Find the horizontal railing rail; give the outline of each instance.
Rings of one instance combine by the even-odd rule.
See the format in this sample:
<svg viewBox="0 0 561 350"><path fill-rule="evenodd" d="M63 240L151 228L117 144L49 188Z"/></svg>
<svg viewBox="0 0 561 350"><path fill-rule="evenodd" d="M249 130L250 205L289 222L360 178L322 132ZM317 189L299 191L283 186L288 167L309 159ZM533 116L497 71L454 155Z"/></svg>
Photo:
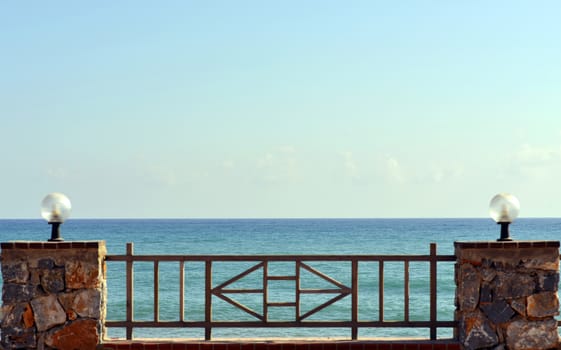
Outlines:
<svg viewBox="0 0 561 350"><path fill-rule="evenodd" d="M428 328L431 340L437 339L437 328L455 328L457 324L454 320L445 321L437 320L437 263L442 262L454 262L456 258L452 255L437 255L436 244L431 243L429 255L216 255L133 255L133 243L127 243L126 255L107 255L106 262L125 262L126 294L126 314L124 320L107 320L104 326L126 329L126 339L132 339L134 328L204 328L205 340L212 340L212 330L216 328L290 328L294 327L325 328L345 328L350 330L352 340L358 339L358 328ZM179 277L177 282L179 286L178 321L160 321L160 301L159 295L160 263L177 262ZM153 320L136 320L134 316L134 263L148 262L153 264ZM378 282L378 320L364 320L359 318L359 263L374 262L378 264L377 278ZM186 264L191 262L204 263L204 313L199 320L186 320L185 315L185 277ZM410 311L410 287L411 283L410 266L414 262L427 262L429 266L429 291L428 320L413 320ZM386 320L384 316L385 286L385 263L403 262L403 318L399 320ZM249 315L255 320L218 320L213 317L213 305L216 299L220 299ZM347 320L314 320L312 316L344 299L350 298L350 314ZM213 283L213 267L218 263L245 262L253 265L219 283ZM271 300L269 296L269 284L275 281L288 281L294 284L294 300L285 301ZM318 263L349 263L350 269L349 282L343 283L312 265ZM310 310L301 309L301 303L303 295L329 295L331 297ZM278 320L270 318L270 311L274 308L294 308L294 317L289 320ZM288 262L294 264L293 273L277 275L269 271L269 266L277 262ZM256 310L240 302L234 297L242 294L255 295L261 301L260 309ZM303 288L303 273L323 282L327 287ZM258 287L246 288L236 286L237 282L254 277L259 270Z"/></svg>

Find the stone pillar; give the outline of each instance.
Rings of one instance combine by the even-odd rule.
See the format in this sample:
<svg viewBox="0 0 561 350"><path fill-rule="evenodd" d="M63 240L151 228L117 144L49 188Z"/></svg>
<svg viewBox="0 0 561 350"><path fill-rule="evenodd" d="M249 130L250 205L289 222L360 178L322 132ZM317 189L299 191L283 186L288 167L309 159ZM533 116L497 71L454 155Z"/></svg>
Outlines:
<svg viewBox="0 0 561 350"><path fill-rule="evenodd" d="M1 243L1 257L3 285L2 294L2 307L0 311L1 333L0 349L95 349L101 344L105 314L106 294L105 269L105 260L106 250L104 241L92 241L90 242L17 242Z"/></svg>
<svg viewBox="0 0 561 350"><path fill-rule="evenodd" d="M455 318L458 322L457 336L464 349L499 349L520 350L557 348L559 342L557 328L557 322L554 316L559 314L559 302L557 294L559 279L559 241L514 241L510 242L455 242L456 266L456 309Z"/></svg>

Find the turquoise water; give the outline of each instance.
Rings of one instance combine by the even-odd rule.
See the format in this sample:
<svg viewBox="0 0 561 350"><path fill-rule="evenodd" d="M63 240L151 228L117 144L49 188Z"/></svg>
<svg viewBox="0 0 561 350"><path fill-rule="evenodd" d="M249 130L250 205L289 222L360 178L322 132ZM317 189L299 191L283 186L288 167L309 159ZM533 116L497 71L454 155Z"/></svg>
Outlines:
<svg viewBox="0 0 561 350"><path fill-rule="evenodd" d="M343 255L376 254L428 254L430 242L438 243L438 254L453 254L453 241L495 240L499 235L499 227L489 219L319 219L155 220L77 220L69 221L62 226L62 236L67 240L106 240L109 254L125 254L125 242L134 242L135 254L176 254L180 255L253 254L273 255L280 254L339 254ZM359 264L359 320L378 320L378 264L373 262ZM212 337L311 337L349 337L348 329L215 329ZM179 320L179 275L177 263L162 263L160 267L160 320ZM186 263L185 320L204 320L204 263ZM411 263L410 310L412 320L428 320L429 283L428 262ZM385 320L403 320L403 263L385 263ZM135 268L135 318L139 320L153 320L153 269L151 263L136 263ZM561 219L519 219L510 227L513 238L523 240L559 240L561 232ZM46 240L50 235L49 226L42 220L0 220L0 240ZM108 320L122 320L125 316L124 263L110 262L108 266ZM438 320L453 320L454 298L453 263L438 263ZM204 331L200 329L135 329L135 337L204 337ZM316 262L311 266L350 286L350 264L345 262L327 263ZM309 320L340 320L349 318L350 297L346 297L314 316ZM213 308L213 320L254 320L251 316L216 298ZM220 263L213 267L213 284L217 285L252 265L247 263ZM429 336L426 329L384 329L361 329L358 336ZM269 285L269 298L275 301L294 301L294 281L279 281ZM307 295L302 301L302 310L308 310L332 297L332 295ZM294 308L276 308L269 318L275 320L291 320L294 313ZM294 274L294 263L274 263L269 274ZM260 297L240 296L235 299L256 310L260 309ZM319 279L307 275L305 288L329 288ZM240 281L238 286L246 288L258 287L259 271L254 278ZM109 336L124 337L124 330L110 329ZM438 337L451 337L451 330L441 330Z"/></svg>

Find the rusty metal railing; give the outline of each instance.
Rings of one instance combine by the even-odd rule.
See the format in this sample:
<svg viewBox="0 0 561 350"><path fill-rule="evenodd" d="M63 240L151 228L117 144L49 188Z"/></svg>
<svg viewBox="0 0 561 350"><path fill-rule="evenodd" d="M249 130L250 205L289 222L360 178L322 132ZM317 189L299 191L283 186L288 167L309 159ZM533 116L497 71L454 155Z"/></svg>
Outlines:
<svg viewBox="0 0 561 350"><path fill-rule="evenodd" d="M435 243L430 244L430 255L266 255L133 255L133 243L127 243L126 255L107 255L107 262L126 262L126 315L124 320L109 320L104 323L106 327L126 328L126 339L132 339L134 328L200 328L205 330L205 340L212 340L212 330L216 328L271 328L286 327L327 328L334 327L351 329L351 339L357 339L359 328L429 328L431 340L437 339L437 328L456 328L456 321L437 321L437 262L455 262L455 255L437 255ZM179 274L179 319L175 321L160 321L159 274L160 262L177 262ZM410 316L410 262L428 262L430 275L430 300L427 320L412 320ZM134 320L134 264L138 262L153 262L153 319L149 321ZM390 321L384 319L384 265L388 262L403 262L403 319ZM378 265L378 320L363 320L359 318L359 263L375 261ZM204 314L200 321L185 320L185 266L187 262L197 262L204 263ZM240 320L226 321L213 319L213 301L216 297L252 316L254 320L246 321ZM345 298L351 298L350 318L342 320L310 320L311 316ZM213 284L213 265L220 262L246 262L254 265L218 284ZM312 263L346 262L350 264L350 285L345 284L313 267ZM268 289L270 281L293 281L295 286L294 300L283 302L269 300ZM308 311L300 309L302 295L315 294L333 295L333 297ZM262 307L259 311L242 304L230 295L253 294L261 295ZM269 273L269 265L275 262L287 262L294 263L295 269L293 275L275 275ZM270 320L270 308L294 307L294 319L286 321ZM328 284L329 288L306 289L302 287L302 271L313 275ZM235 283L253 274L256 270L261 272L259 288L235 288Z"/></svg>

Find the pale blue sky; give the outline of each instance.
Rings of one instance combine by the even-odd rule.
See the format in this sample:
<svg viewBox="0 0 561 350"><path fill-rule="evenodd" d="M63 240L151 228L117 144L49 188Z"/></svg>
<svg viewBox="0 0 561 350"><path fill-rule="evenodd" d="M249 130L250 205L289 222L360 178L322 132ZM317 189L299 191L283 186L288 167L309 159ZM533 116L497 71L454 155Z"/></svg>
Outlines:
<svg viewBox="0 0 561 350"><path fill-rule="evenodd" d="M0 115L1 121L0 154L2 158L0 218L39 217L40 200L49 192L60 191L71 197L74 217L485 217L493 194L506 191L515 194L521 202L521 216L561 216L561 2L555 1L132 1L8 1L0 3Z"/></svg>

